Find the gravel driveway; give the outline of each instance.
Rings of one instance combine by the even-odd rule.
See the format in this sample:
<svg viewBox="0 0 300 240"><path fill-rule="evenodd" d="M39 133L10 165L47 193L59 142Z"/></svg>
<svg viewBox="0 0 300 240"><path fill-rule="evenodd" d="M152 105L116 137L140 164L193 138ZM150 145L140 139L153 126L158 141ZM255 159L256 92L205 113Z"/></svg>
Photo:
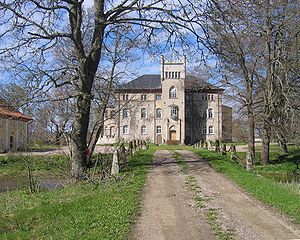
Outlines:
<svg viewBox="0 0 300 240"><path fill-rule="evenodd" d="M162 150L156 152L154 161L147 179L143 195L141 214L138 218L132 234L132 239L147 240L159 240L168 239L172 240L187 239L187 240L200 239L206 240L215 239L214 235L205 219L205 209L197 207L194 202L194 196L185 188L185 177L172 157L171 152ZM193 175L201 189L201 194L210 200L205 203L207 209L216 209L218 212L218 220L223 227L232 229L234 233L235 239L245 239L249 240L264 239L268 240L273 239L281 240L286 239L300 239L300 231L290 224L278 214L273 212L262 204L247 195L219 173L215 172L210 166L190 151L182 150L178 151L189 166L189 174Z"/></svg>

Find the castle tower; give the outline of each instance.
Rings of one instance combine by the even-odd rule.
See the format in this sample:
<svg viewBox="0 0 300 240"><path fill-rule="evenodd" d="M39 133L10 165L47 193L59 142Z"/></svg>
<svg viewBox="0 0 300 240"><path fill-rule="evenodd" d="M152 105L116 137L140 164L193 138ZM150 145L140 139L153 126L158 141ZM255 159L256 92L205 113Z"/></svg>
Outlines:
<svg viewBox="0 0 300 240"><path fill-rule="evenodd" d="M185 104L185 89L186 67L186 60L185 56L182 60L169 62L165 61L164 57L162 55L161 60L161 74L162 96L163 104L162 102L163 121L164 119L163 130L164 135L163 137L165 141L176 141L183 144L185 137L185 112L184 108Z"/></svg>

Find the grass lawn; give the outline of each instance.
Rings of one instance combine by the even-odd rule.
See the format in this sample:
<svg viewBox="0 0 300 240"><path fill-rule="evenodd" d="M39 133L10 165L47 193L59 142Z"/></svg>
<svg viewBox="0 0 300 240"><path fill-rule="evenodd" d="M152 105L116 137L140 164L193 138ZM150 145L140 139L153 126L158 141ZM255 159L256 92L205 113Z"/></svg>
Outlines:
<svg viewBox="0 0 300 240"><path fill-rule="evenodd" d="M146 165L152 160L155 149L152 145L148 150L138 152L129 162L129 164L120 175L120 179L108 181L99 185L84 183L75 184L63 189L52 191L47 191L41 192L31 195L24 190L14 191L0 194L0 239L95 239L110 240L127 239L136 213L138 212L141 193L145 181L147 169Z"/></svg>
<svg viewBox="0 0 300 240"><path fill-rule="evenodd" d="M246 171L233 161L230 160L225 157L220 156L220 154L206 150L200 149L193 149L193 151L205 159L210 162L211 166L219 172L227 176L237 184L249 193L255 197L268 205L289 216L294 223L300 224L300 191L296 191L295 186L288 184L282 184L274 180L262 177L258 175L254 172L248 172ZM264 168L272 168L270 165Z"/></svg>

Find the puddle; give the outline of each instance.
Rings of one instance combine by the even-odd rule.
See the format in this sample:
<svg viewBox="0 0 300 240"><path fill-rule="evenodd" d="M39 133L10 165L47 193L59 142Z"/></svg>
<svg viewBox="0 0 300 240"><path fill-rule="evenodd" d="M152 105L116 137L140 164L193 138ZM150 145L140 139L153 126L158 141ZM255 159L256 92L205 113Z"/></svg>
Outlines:
<svg viewBox="0 0 300 240"><path fill-rule="evenodd" d="M17 189L28 188L28 180L27 176L9 177L11 176L0 176L0 193L3 192L12 191ZM41 189L48 190L52 190L56 189L63 188L67 182L68 182L66 178L62 178L61 176L55 176L47 175L49 176L45 176L37 177L35 178L38 183L39 188Z"/></svg>
<svg viewBox="0 0 300 240"><path fill-rule="evenodd" d="M267 178L269 178L282 183L300 183L300 174L298 173L260 173L258 174Z"/></svg>

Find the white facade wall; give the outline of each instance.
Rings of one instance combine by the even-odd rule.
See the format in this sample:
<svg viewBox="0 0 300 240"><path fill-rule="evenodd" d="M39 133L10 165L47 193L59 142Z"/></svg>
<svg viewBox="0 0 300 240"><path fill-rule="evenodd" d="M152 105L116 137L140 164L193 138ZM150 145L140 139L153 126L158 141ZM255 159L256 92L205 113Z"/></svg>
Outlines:
<svg viewBox="0 0 300 240"><path fill-rule="evenodd" d="M108 109L108 118L105 123L105 128L101 138L99 139L98 144L114 143L120 141L129 141L135 139L145 140L152 143L166 143L171 140L175 140L179 144L190 143L201 140L210 140L214 141L217 139L222 140L222 91L218 90L209 91L205 90L199 92L185 93L186 63L185 59L177 62L166 62L162 56L161 63L161 89L151 90L127 90L117 94L117 106L113 109ZM172 106L178 106L178 114L177 118L171 117L171 110ZM173 86L176 90L176 97L170 97L170 90ZM146 118L141 118L141 110L143 107L147 112ZM156 117L156 109L160 108L162 112L161 118ZM128 109L128 117L123 117L123 109ZM128 126L128 133L123 132L123 126ZM110 119L110 111L114 111L115 117ZM157 126L161 126L161 133L157 133ZM161 95L161 100L156 99L156 95ZM146 132L142 133L142 127L146 127ZM209 116L209 109L212 109L212 116ZM112 126L114 130L114 135L111 130ZM211 126L213 131L209 132ZM203 131L206 126L206 132Z"/></svg>

